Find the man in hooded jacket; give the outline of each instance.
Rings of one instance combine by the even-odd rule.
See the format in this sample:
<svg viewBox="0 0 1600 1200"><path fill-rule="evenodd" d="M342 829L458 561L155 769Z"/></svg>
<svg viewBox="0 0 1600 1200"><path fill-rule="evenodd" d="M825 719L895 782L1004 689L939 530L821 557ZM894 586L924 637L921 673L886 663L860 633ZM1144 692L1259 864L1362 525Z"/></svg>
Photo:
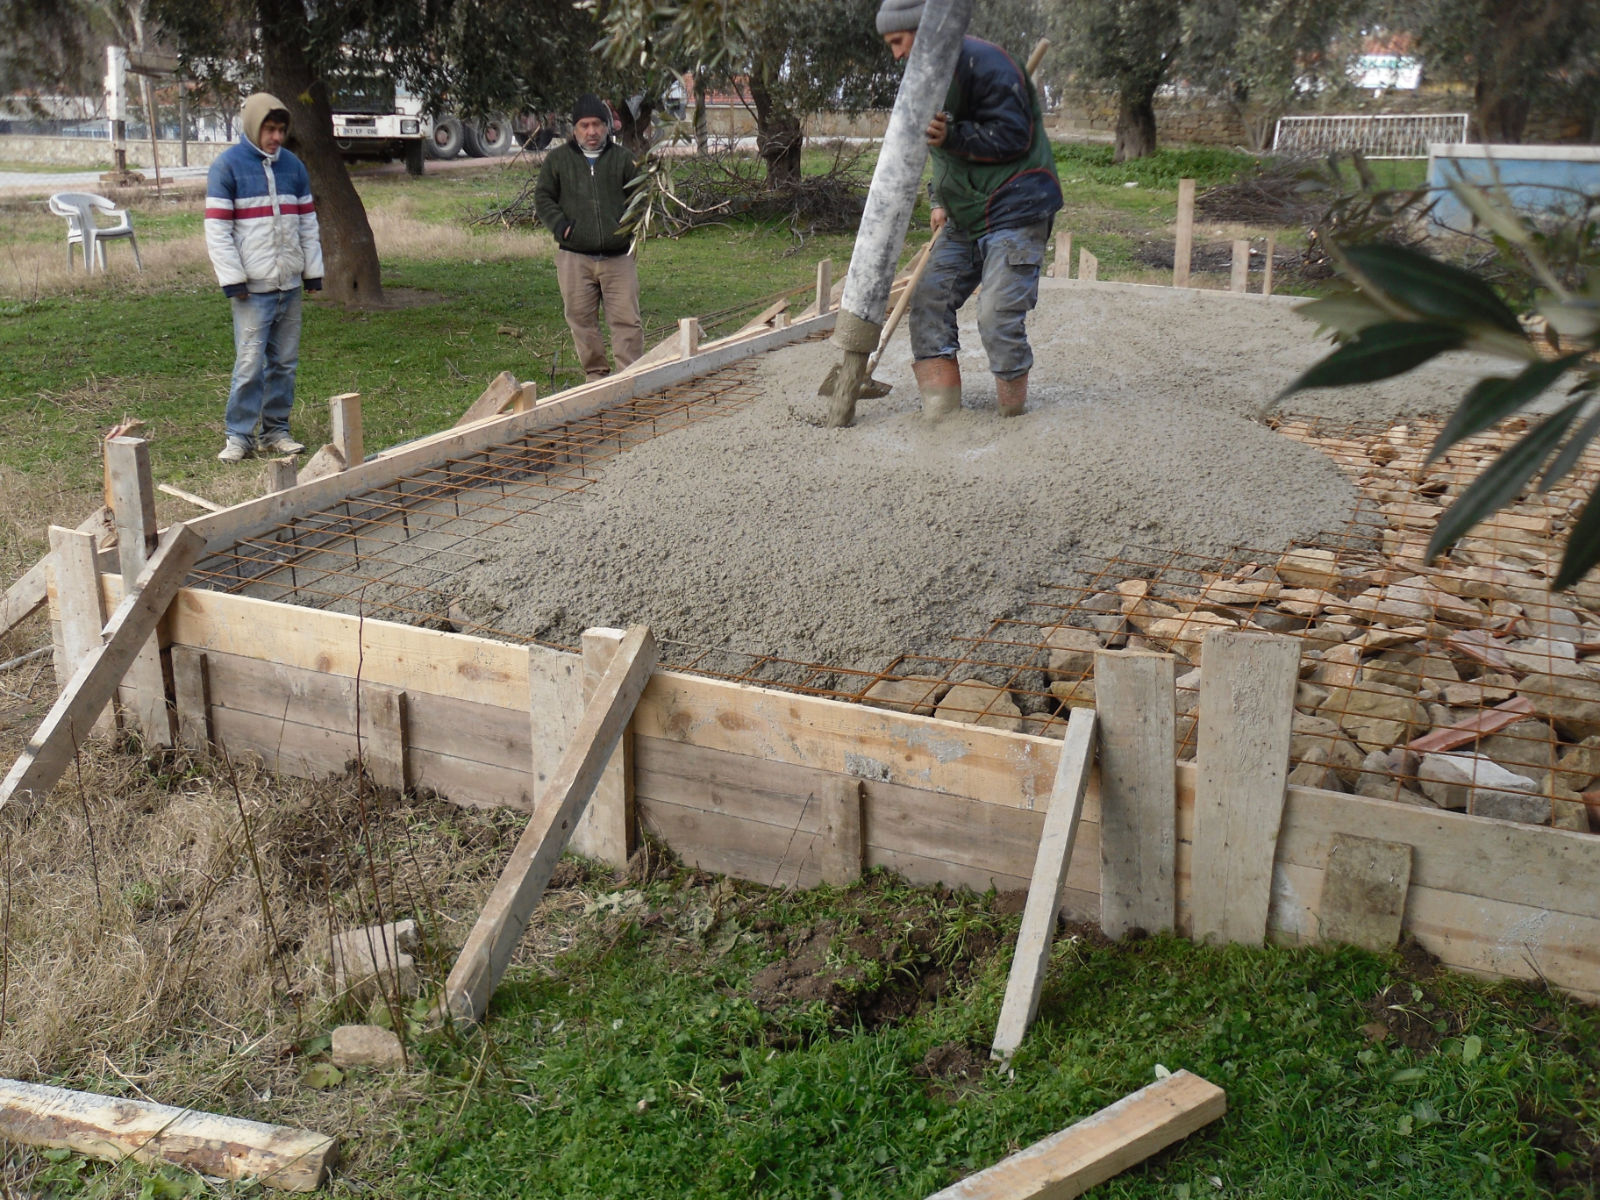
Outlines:
<svg viewBox="0 0 1600 1200"><path fill-rule="evenodd" d="M224 294L231 302L236 357L225 415L226 441L218 459L237 463L259 449L274 454L299 454L306 448L290 435L289 418L293 403L301 324L302 291L317 291L322 287L323 263L318 225L308 173L298 157L282 146L291 118L277 97L258 91L242 105L240 139L213 162L208 175L204 227L209 257Z"/></svg>
<svg viewBox="0 0 1600 1200"><path fill-rule="evenodd" d="M599 309L603 303L618 369L625 367L643 354L637 268L629 234L618 230L628 203L627 188L638 172L632 155L611 138L612 112L607 103L591 93L578 99L572 113L573 135L547 152L535 190L537 216L557 241L556 270L566 318L587 381L603 377L610 372L599 324Z"/></svg>

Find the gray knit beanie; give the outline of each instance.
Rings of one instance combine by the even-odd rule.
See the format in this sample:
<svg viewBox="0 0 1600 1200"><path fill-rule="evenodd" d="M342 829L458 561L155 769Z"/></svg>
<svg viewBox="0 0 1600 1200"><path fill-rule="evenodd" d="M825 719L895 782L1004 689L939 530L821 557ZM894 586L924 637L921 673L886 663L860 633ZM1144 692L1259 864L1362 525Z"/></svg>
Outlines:
<svg viewBox="0 0 1600 1200"><path fill-rule="evenodd" d="M883 0L876 17L876 25L879 35L885 35L896 32L917 30L923 14L925 0Z"/></svg>

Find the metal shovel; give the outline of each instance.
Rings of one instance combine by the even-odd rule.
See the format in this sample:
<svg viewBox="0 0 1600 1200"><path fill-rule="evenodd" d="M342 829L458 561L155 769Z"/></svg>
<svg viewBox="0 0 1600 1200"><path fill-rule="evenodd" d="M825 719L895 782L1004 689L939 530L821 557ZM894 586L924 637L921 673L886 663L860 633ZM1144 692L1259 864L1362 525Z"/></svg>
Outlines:
<svg viewBox="0 0 1600 1200"><path fill-rule="evenodd" d="M930 261L932 252L942 236L946 225L941 226L913 260L909 280L887 319L877 348L867 363L865 382L860 386L857 398L880 398L889 394L892 389L891 385L871 377L910 300L912 294ZM820 386L817 394L822 397L832 397L838 385L841 364L834 364Z"/></svg>

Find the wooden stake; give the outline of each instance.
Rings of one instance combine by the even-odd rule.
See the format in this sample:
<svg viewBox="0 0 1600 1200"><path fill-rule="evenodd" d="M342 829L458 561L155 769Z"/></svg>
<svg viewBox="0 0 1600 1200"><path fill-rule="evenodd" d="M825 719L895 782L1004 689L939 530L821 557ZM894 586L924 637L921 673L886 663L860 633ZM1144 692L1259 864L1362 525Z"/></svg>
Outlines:
<svg viewBox="0 0 1600 1200"><path fill-rule="evenodd" d="M1235 239L1232 243L1232 256L1230 280L1230 292L1245 293L1248 289L1249 257L1249 241L1242 239Z"/></svg>
<svg viewBox="0 0 1600 1200"><path fill-rule="evenodd" d="M830 311L832 278L830 258L824 258L818 262L816 269L816 299L814 310L816 315L824 315Z"/></svg>
<svg viewBox="0 0 1600 1200"><path fill-rule="evenodd" d="M585 710L584 716L547 789L538 797L532 817L446 981L445 996L450 1013L474 1022L482 1017L581 814L651 675L659 653L647 626L630 628Z"/></svg>
<svg viewBox="0 0 1600 1200"><path fill-rule="evenodd" d="M269 495L278 492L289 490L297 485L298 475L295 461L291 458L269 460L266 465L265 484L265 493Z"/></svg>
<svg viewBox="0 0 1600 1200"><path fill-rule="evenodd" d="M301 1192L315 1191L339 1157L338 1139L310 1131L211 1114L123 1097L108 1097L39 1084L0 1078L0 1137L17 1144L67 1149L98 1160L116 1163L131 1158L144 1163L170 1163L201 1174L233 1180L253 1178L270 1187Z"/></svg>
<svg viewBox="0 0 1600 1200"><path fill-rule="evenodd" d="M1225 1114L1226 1096L1222 1089L1185 1070L1179 1070L1053 1135L930 1196L928 1200L1068 1200L1140 1162Z"/></svg>
<svg viewBox="0 0 1600 1200"><path fill-rule="evenodd" d="M1191 875L1192 938L1262 945L1270 907L1273 871L1285 797L1294 699L1299 665L1299 643L1295 639L1250 631L1216 630L1204 636Z"/></svg>
<svg viewBox="0 0 1600 1200"><path fill-rule="evenodd" d="M863 864L862 810L863 794L861 780L852 778L833 777L821 791L823 844L821 856L821 871L823 883L835 886L847 886L861 879Z"/></svg>
<svg viewBox="0 0 1600 1200"><path fill-rule="evenodd" d="M171 652L179 741L188 749L199 752L209 752L215 742L210 699L210 672L206 653L186 646L175 645Z"/></svg>
<svg viewBox="0 0 1600 1200"><path fill-rule="evenodd" d="M365 459L360 397L359 393L347 393L330 398L330 441L339 451L347 468L361 464Z"/></svg>
<svg viewBox="0 0 1600 1200"><path fill-rule="evenodd" d="M62 640L61 661L57 664L58 680L64 686L88 656L103 645L102 632L105 622L104 600L100 584L94 535L52 526L49 533ZM95 732L110 732L115 728L108 711L95 722Z"/></svg>
<svg viewBox="0 0 1600 1200"><path fill-rule="evenodd" d="M571 845L575 852L607 863L619 869L624 868L636 847L636 827L634 803L633 735L625 728L605 767L592 797L575 829ZM585 706L591 700L625 636L625 630L596 628L582 633L582 699Z"/></svg>
<svg viewBox="0 0 1600 1200"><path fill-rule="evenodd" d="M1072 712L1060 753L1058 767L1040 840L1013 961L990 1056L997 1061L1008 1061L1021 1043L1036 1013L1060 906L1060 897L1073 849L1094 752L1095 710L1079 707Z"/></svg>
<svg viewBox="0 0 1600 1200"><path fill-rule="evenodd" d="M1194 218L1195 180L1190 177L1179 180L1175 242L1173 287L1188 287L1190 283Z"/></svg>
<svg viewBox="0 0 1600 1200"><path fill-rule="evenodd" d="M533 382L527 382L520 385L512 402L510 411L520 414L531 411L538 403L537 383Z"/></svg>
<svg viewBox="0 0 1600 1200"><path fill-rule="evenodd" d="M1080 281L1097 281L1098 275L1098 262L1097 257L1085 249L1079 249L1079 262L1078 277Z"/></svg>
<svg viewBox="0 0 1600 1200"><path fill-rule="evenodd" d="M519 389L518 381L510 371L501 371L455 423L457 427L500 414L511 404Z"/></svg>
<svg viewBox="0 0 1600 1200"><path fill-rule="evenodd" d="M406 693L402 690L365 683L360 690L360 731L363 756L372 779L378 786L404 793L407 789Z"/></svg>
<svg viewBox="0 0 1600 1200"><path fill-rule="evenodd" d="M1274 234L1269 234L1267 238L1262 283L1262 295L1269 296L1273 294L1273 281L1275 246L1276 239Z"/></svg>
<svg viewBox="0 0 1600 1200"><path fill-rule="evenodd" d="M1175 668L1172 656L1138 651L1106 651L1095 655L1096 710L1100 720L1099 745L1101 795L1101 929L1109 937L1120 938L1137 928L1149 933L1171 932L1175 918L1176 786L1175 763Z"/></svg>
<svg viewBox="0 0 1600 1200"><path fill-rule="evenodd" d="M701 332L698 320L693 317L679 319L677 349L679 360L693 357L699 349Z"/></svg>
<svg viewBox="0 0 1600 1200"><path fill-rule="evenodd" d="M47 794L66 769L83 738L116 689L116 685L151 636L204 547L204 539L182 524L172 526L160 547L112 615L105 628L105 643L81 663L0 787L0 807L18 793Z"/></svg>
<svg viewBox="0 0 1600 1200"><path fill-rule="evenodd" d="M105 441L106 467L118 533L118 555L125 589L142 573L158 536L147 442L143 439L118 436ZM153 745L169 747L175 744L175 730L168 699L169 689L162 661L163 642L157 628L151 641L139 649L134 660L127 668L120 698L143 735Z"/></svg>
<svg viewBox="0 0 1600 1200"><path fill-rule="evenodd" d="M9 633L43 607L49 594L46 585L51 557L47 554L32 566L14 583L7 589L4 598L0 598L0 634ZM117 524L108 507L99 507L77 527L79 533L94 533L96 549L116 542Z"/></svg>
<svg viewBox="0 0 1600 1200"><path fill-rule="evenodd" d="M1051 268L1051 277L1062 278L1069 278L1071 274L1071 261L1073 236L1070 231L1062 230L1057 232L1055 239L1055 253Z"/></svg>

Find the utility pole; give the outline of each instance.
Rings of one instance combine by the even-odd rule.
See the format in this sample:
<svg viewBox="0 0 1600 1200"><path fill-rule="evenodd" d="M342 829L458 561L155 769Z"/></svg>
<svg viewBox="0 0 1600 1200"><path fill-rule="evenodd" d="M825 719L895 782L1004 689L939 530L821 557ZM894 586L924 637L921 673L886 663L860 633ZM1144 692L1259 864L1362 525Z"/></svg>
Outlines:
<svg viewBox="0 0 1600 1200"><path fill-rule="evenodd" d="M107 74L105 80L106 109L109 122L115 174L121 176L127 174L126 125L126 91L127 53L125 48L110 45L107 49Z"/></svg>

